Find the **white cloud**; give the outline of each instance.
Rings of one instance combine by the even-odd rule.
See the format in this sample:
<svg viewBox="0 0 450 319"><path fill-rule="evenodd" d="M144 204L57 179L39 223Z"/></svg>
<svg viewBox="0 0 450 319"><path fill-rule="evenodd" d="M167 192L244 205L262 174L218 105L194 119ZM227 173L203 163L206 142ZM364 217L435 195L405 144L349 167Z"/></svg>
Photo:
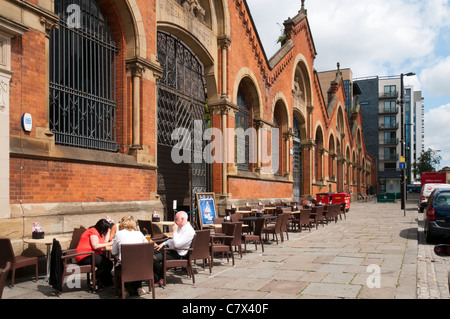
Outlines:
<svg viewBox="0 0 450 319"><path fill-rule="evenodd" d="M450 55L440 61L437 61L434 65L429 68L423 70L420 75L421 80L423 87L427 89L431 94L436 95L450 95Z"/></svg>
<svg viewBox="0 0 450 319"><path fill-rule="evenodd" d="M446 166L450 166L450 139L448 138L450 135L450 103L430 110L425 114L425 149L430 148L436 150L442 150L439 154L442 158L440 167Z"/></svg>

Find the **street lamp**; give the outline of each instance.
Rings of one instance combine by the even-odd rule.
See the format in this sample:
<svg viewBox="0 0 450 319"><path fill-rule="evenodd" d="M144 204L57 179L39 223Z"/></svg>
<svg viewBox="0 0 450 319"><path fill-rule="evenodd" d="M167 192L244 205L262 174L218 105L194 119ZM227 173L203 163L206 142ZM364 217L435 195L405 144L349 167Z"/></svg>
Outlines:
<svg viewBox="0 0 450 319"><path fill-rule="evenodd" d="M414 72L410 72L405 74L403 72L401 75L401 87L400 98L401 120L401 158L405 161L405 165L401 169L401 207L404 211L404 216L406 216L406 185L405 178L406 164L406 160L404 159L406 151L405 129L404 120L404 89L403 76L414 76L415 74Z"/></svg>

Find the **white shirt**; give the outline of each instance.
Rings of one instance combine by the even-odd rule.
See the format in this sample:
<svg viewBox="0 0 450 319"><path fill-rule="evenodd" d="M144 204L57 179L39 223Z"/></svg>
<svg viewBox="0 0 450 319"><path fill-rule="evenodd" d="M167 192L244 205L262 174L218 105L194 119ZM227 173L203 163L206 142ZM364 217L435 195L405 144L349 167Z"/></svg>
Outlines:
<svg viewBox="0 0 450 319"><path fill-rule="evenodd" d="M131 231L124 229L116 232L113 243L112 250L112 254L118 256L119 259L121 259L121 245L124 244L129 244L146 243L148 242L144 235L139 231Z"/></svg>
<svg viewBox="0 0 450 319"><path fill-rule="evenodd" d="M190 248L192 243L193 238L195 234L195 230L192 227L190 223L186 223L182 228L179 228L177 232L173 234L173 238L170 239L164 242L164 245L169 247L170 248L176 248L177 251L180 256L185 256L188 252L188 250L182 249L179 248Z"/></svg>

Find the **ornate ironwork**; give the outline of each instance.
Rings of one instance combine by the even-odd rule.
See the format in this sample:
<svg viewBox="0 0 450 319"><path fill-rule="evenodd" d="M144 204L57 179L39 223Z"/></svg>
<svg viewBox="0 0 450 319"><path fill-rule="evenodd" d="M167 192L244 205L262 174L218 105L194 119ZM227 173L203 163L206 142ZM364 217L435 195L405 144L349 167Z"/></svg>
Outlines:
<svg viewBox="0 0 450 319"><path fill-rule="evenodd" d="M157 109L158 129L158 145L163 148L175 146L190 150L191 158L189 163L191 208L195 207L195 193L210 191L210 165L205 162L202 152L206 143L202 138L204 130L207 125L206 110L206 87L203 72L203 66L194 53L178 39L167 33L158 30L157 37L158 59L164 71L162 76L158 81L158 105ZM181 143L177 140L173 140L171 134L178 128L188 129L190 136L190 145ZM166 186L166 182L169 176L162 176L159 172L158 181L158 192L165 193L169 192ZM161 198L166 207L171 203L165 203ZM200 134L198 137L193 134ZM158 163L160 158L158 153Z"/></svg>
<svg viewBox="0 0 450 319"><path fill-rule="evenodd" d="M300 134L300 124L298 118L294 115L293 127L294 131L293 150L293 178L294 182L293 187L293 196L295 201L299 202L301 197L302 189L302 154Z"/></svg>
<svg viewBox="0 0 450 319"><path fill-rule="evenodd" d="M50 43L50 129L55 135L56 144L109 151L116 151L120 148L116 140L116 120L115 57L118 49L113 40L105 18L94 1L84 0L56 0L55 5L55 13L60 14L59 28L52 31Z"/></svg>

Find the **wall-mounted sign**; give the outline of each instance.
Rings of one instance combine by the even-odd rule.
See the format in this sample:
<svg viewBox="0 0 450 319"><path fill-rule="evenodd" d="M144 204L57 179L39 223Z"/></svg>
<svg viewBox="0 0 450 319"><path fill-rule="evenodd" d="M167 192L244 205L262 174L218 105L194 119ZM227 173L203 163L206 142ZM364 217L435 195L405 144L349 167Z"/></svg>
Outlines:
<svg viewBox="0 0 450 319"><path fill-rule="evenodd" d="M27 113L24 113L21 120L22 120L22 127L24 131L30 132L32 129L32 118L31 114Z"/></svg>

